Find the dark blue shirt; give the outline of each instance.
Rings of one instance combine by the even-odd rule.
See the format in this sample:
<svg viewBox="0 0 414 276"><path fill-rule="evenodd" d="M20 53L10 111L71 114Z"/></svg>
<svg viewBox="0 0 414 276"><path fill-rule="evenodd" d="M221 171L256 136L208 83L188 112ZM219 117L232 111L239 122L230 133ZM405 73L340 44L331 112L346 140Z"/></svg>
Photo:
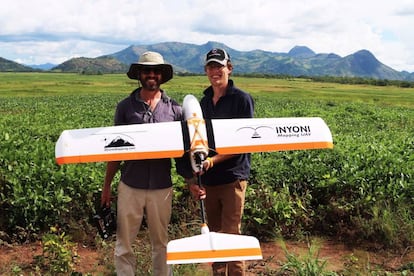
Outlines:
<svg viewBox="0 0 414 276"><path fill-rule="evenodd" d="M152 112L147 104L139 98L140 88L134 91L126 98L119 102L116 109L114 121L116 125L139 124L165 122L182 120L182 109L180 105L170 98L162 91L162 95L160 100ZM127 185L135 188L146 189L160 189L167 188L172 186L171 173L171 158L162 159L134 160L124 161L121 168L121 180Z"/></svg>
<svg viewBox="0 0 414 276"><path fill-rule="evenodd" d="M254 102L251 95L237 88L231 79L229 81L226 94L219 99L215 106L213 103L213 90L211 86L204 91L204 96L201 100L200 103L203 113L204 119L219 119L242 118L252 118L254 114ZM202 179L203 185L218 185L227 184L238 180L247 180L250 174L250 154L241 154L222 162L214 166L202 175ZM209 155L214 155L214 153Z"/></svg>

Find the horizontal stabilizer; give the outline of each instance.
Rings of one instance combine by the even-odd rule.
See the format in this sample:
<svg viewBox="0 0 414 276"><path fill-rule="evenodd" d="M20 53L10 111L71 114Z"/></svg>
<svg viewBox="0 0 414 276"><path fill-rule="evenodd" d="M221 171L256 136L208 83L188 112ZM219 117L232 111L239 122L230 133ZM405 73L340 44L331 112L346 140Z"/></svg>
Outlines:
<svg viewBox="0 0 414 276"><path fill-rule="evenodd" d="M262 255L259 242L256 237L249 236L211 232L208 233L170 241L167 246L167 264L181 264L196 263L219 262L224 262L242 260L255 260L262 259Z"/></svg>

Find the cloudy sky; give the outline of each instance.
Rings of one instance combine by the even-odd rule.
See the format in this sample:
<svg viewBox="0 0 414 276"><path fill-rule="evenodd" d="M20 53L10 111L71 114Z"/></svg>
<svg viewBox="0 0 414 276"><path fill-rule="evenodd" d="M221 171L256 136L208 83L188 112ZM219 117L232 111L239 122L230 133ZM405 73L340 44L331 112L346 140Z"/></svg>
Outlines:
<svg viewBox="0 0 414 276"><path fill-rule="evenodd" d="M129 46L173 41L200 45L210 41L221 42L234 49L244 51L259 49L275 52L287 52L296 45L307 46L317 53L334 53L345 56L362 49L370 50L383 63L399 71L405 70L414 73L414 1L409 0L250 0L79 0L2 0L0 15L0 57L26 64L60 63L74 57L94 57L119 51Z"/></svg>

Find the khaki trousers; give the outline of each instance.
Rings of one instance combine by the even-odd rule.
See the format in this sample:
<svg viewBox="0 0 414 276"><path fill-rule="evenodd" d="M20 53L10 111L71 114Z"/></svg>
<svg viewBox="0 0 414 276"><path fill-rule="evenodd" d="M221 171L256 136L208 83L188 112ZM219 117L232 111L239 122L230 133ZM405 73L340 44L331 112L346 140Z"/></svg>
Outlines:
<svg viewBox="0 0 414 276"><path fill-rule="evenodd" d="M209 228L211 231L232 234L241 234L241 221L243 213L247 181L243 180L238 180L229 184L214 186L205 186L206 191L206 195L205 203L207 219ZM213 263L212 267L213 269L213 275L227 275L232 276L241 275L245 275L244 261L233 261L235 262L219 263Z"/></svg>
<svg viewBox="0 0 414 276"><path fill-rule="evenodd" d="M166 264L166 248L168 241L168 226L171 216L172 194L172 188L155 190L137 189L128 186L121 181L118 187L117 212L117 226L115 252L115 266L117 275L124 276L131 276L135 275L136 269L136 258L132 249L132 245L135 240L140 229L143 217L145 212L148 227L152 250L152 257L153 275L160 276L172 275L170 266Z"/></svg>

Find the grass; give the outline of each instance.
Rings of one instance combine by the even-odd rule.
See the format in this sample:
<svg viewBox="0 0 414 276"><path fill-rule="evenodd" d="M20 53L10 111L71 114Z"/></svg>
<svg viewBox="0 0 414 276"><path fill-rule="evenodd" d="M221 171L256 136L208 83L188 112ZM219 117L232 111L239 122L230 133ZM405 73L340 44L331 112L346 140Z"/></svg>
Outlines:
<svg viewBox="0 0 414 276"><path fill-rule="evenodd" d="M235 84L242 89L247 91L257 98L277 97L295 100L317 99L322 101L347 102L361 102L389 106L414 107L414 88L401 88L394 86L377 86L314 82L307 79L297 78L282 79L260 78L234 77ZM0 97L30 97L60 95L87 94L97 95L102 94L128 94L138 85L136 81L128 79L126 75L122 74L94 75L83 75L68 73L0 73ZM179 102L187 94L193 94L200 97L202 92L208 85L208 79L204 76L175 76L172 80L161 86L167 91L173 91L179 94Z"/></svg>

